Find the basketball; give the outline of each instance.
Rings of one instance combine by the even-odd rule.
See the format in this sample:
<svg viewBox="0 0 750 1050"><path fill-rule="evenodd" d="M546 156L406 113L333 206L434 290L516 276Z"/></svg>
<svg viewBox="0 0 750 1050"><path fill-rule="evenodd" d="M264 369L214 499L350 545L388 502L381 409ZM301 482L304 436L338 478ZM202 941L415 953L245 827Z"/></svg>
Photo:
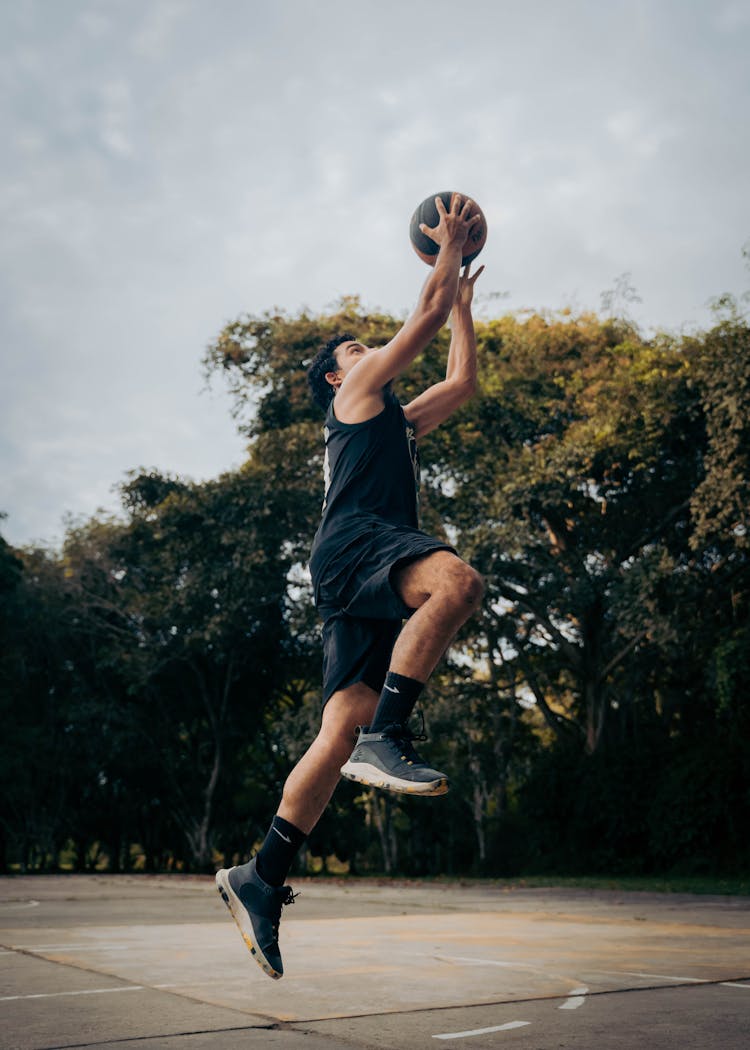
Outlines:
<svg viewBox="0 0 750 1050"><path fill-rule="evenodd" d="M433 228L438 225L438 213L435 198L439 196L448 211L453 195L452 191L445 191L428 197L419 204L411 218L410 227L410 239L416 253L428 265L434 266L440 246L419 229L421 223ZM471 229L464 247L464 254L462 258L462 267L474 260L484 246L487 238L487 223L481 208L474 201L471 215L480 214L480 220ZM462 194L464 201L467 196Z"/></svg>

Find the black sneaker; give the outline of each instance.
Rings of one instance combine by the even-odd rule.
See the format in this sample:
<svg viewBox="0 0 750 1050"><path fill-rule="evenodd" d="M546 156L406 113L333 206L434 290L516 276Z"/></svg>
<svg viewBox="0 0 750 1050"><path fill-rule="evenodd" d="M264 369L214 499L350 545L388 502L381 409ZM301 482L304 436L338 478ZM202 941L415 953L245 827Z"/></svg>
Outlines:
<svg viewBox="0 0 750 1050"><path fill-rule="evenodd" d="M220 869L216 874L215 879L218 890L239 928L246 945L266 974L275 979L283 977L283 965L278 943L279 924L282 906L293 903L295 897L290 886L274 887L264 882L256 871L256 857L248 863L228 869Z"/></svg>
<svg viewBox="0 0 750 1050"><path fill-rule="evenodd" d="M341 770L341 774L348 779L395 792L433 796L445 794L449 788L449 780L445 774L429 767L419 756L412 745L412 740L425 738L416 736L403 724L393 724L371 734L368 727L359 727L359 737L352 754Z"/></svg>

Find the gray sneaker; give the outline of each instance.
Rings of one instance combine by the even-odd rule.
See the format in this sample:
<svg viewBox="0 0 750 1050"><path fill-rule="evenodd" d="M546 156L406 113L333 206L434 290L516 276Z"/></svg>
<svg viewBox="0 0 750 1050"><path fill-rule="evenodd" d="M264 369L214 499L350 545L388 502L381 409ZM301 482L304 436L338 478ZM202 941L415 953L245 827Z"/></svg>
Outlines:
<svg viewBox="0 0 750 1050"><path fill-rule="evenodd" d="M412 745L414 734L404 724L393 724L371 734L368 727L359 727L359 737L351 756L341 769L341 774L348 779L394 792L427 796L443 795L450 789L447 775L428 766L419 756Z"/></svg>
<svg viewBox="0 0 750 1050"><path fill-rule="evenodd" d="M256 871L256 857L248 863L228 869L220 869L216 874L215 879L218 890L239 928L246 945L264 972L274 979L280 979L283 975L283 965L278 943L279 925L282 907L294 902L295 895L290 886L274 887L266 884Z"/></svg>

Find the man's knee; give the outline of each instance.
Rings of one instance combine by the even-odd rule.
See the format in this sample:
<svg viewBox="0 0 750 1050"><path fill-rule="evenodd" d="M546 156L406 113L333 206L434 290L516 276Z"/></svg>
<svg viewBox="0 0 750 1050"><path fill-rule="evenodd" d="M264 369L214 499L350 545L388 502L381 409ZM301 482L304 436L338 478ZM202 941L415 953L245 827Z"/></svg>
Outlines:
<svg viewBox="0 0 750 1050"><path fill-rule="evenodd" d="M418 608L431 597L439 597L441 601L452 605L473 608L479 605L484 593L484 583L480 574L455 554L445 551L438 551L408 565L397 573L394 580L397 590L406 604L412 608Z"/></svg>
<svg viewBox="0 0 750 1050"><path fill-rule="evenodd" d="M439 593L442 598L446 598L458 605L478 606L481 602L484 592L484 582L482 576L471 566L455 555L451 562L446 565L443 572L437 577L434 593Z"/></svg>
<svg viewBox="0 0 750 1050"><path fill-rule="evenodd" d="M465 567L465 572L462 583L462 595L466 603L473 607L478 607L481 603L485 593L485 585L482 575L472 567L464 563Z"/></svg>
<svg viewBox="0 0 750 1050"><path fill-rule="evenodd" d="M321 727L319 733L319 739L330 747L337 748L352 746L357 734L358 726L368 724L377 705L378 693L360 682L333 694L324 708Z"/></svg>
<svg viewBox="0 0 750 1050"><path fill-rule="evenodd" d="M478 608L483 598L485 590L484 581L480 573L465 562L459 561L449 583L447 583L446 590L450 594L453 601L458 606L467 607L471 610Z"/></svg>

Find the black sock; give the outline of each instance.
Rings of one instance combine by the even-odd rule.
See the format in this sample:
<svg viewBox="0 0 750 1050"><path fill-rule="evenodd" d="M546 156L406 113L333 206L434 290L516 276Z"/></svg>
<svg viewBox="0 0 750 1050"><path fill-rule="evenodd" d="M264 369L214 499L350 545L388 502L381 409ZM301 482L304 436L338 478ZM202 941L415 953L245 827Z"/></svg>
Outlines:
<svg viewBox="0 0 750 1050"><path fill-rule="evenodd" d="M256 869L261 878L271 886L279 886L283 885L295 856L306 838L305 834L289 822L276 815L273 820L259 852L256 856Z"/></svg>
<svg viewBox="0 0 750 1050"><path fill-rule="evenodd" d="M370 733L380 731L390 724L395 723L406 723L424 687L424 683L408 677L392 672L388 672L374 717L369 728Z"/></svg>

